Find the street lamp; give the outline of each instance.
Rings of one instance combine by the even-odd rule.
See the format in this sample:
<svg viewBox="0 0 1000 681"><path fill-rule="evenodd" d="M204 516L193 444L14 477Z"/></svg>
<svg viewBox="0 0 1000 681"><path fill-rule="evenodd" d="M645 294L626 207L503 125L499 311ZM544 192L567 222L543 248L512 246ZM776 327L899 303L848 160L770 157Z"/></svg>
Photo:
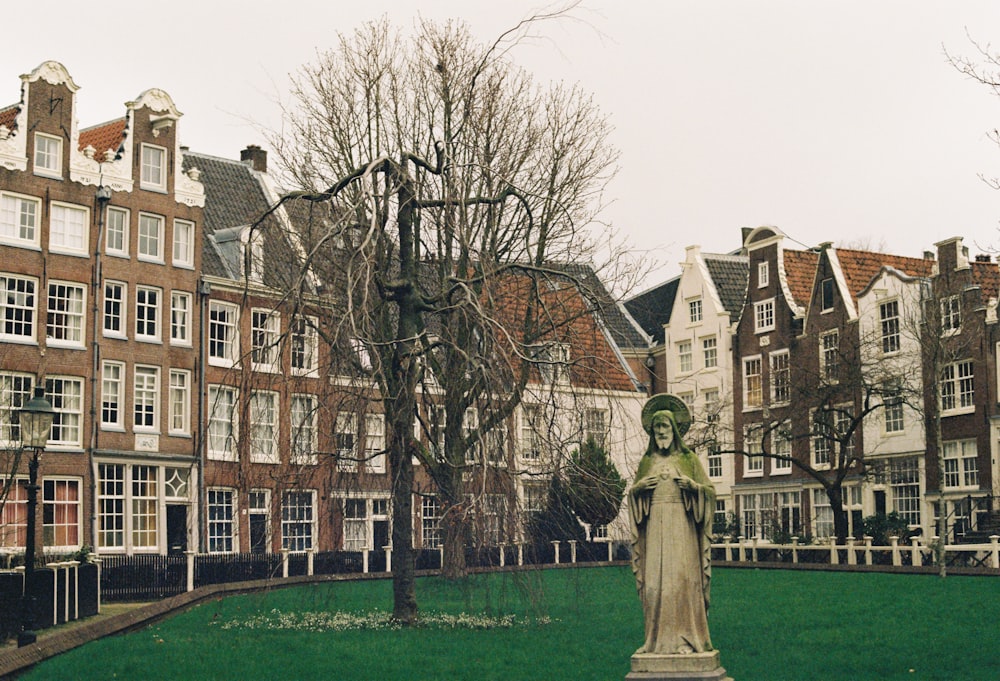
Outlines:
<svg viewBox="0 0 1000 681"><path fill-rule="evenodd" d="M34 394L18 412L22 449L32 449L32 457L29 462L29 483L27 487L27 523L26 532L24 586L22 605L22 631L18 636L18 648L36 642L36 635L34 631L34 606L33 583L35 556L35 522L38 490L37 477L40 454L46 444L50 434L55 414L51 404L44 396L44 387L36 384Z"/></svg>

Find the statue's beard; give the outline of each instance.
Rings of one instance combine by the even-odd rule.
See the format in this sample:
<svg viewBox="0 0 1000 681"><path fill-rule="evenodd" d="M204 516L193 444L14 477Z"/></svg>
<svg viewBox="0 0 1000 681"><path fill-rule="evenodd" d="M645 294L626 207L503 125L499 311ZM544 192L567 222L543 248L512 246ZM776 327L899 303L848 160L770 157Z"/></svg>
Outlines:
<svg viewBox="0 0 1000 681"><path fill-rule="evenodd" d="M660 450L667 451L670 447L672 443L672 438L668 437L656 437L655 440L657 446Z"/></svg>

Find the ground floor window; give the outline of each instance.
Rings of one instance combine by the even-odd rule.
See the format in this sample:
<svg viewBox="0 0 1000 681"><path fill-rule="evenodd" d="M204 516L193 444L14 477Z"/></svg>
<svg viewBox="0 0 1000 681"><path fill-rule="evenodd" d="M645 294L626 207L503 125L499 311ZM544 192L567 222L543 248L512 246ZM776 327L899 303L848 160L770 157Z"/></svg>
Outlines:
<svg viewBox="0 0 1000 681"><path fill-rule="evenodd" d="M44 479L43 484L43 533L45 546L72 549L80 547L81 525L81 506L80 481L75 479L66 480L56 479Z"/></svg>
<svg viewBox="0 0 1000 681"><path fill-rule="evenodd" d="M208 537L208 553L222 553L233 552L237 543L235 538L236 534L235 515L235 492L230 489L208 489L207 494L207 507L208 519L207 523Z"/></svg>
<svg viewBox="0 0 1000 681"><path fill-rule="evenodd" d="M783 539L801 535L801 495L799 491L789 491L776 493L777 517L775 531L788 536Z"/></svg>
<svg viewBox="0 0 1000 681"><path fill-rule="evenodd" d="M27 533L27 480L15 479L10 481L0 481L5 484L9 483L9 488L0 515L0 548L20 548L25 546Z"/></svg>
<svg viewBox="0 0 1000 681"><path fill-rule="evenodd" d="M825 489L813 489L812 493L813 525L814 537L819 538L828 538L834 535L834 518L832 509Z"/></svg>
<svg viewBox="0 0 1000 681"><path fill-rule="evenodd" d="M421 546L424 548L437 548L441 546L440 518L441 514L441 508L437 497L431 496L422 496L421 501Z"/></svg>
<svg viewBox="0 0 1000 681"><path fill-rule="evenodd" d="M891 460L889 466L889 479L892 501L892 509L901 515L910 526L917 527L921 525L920 482L919 457L905 457Z"/></svg>
<svg viewBox="0 0 1000 681"><path fill-rule="evenodd" d="M315 524L315 492L310 490L303 491L289 491L284 493L282 497L281 518L282 548L294 552L304 552L314 547Z"/></svg>
<svg viewBox="0 0 1000 681"><path fill-rule="evenodd" d="M389 543L388 498L344 498L343 503L344 533L344 549L349 551L380 550Z"/></svg>
<svg viewBox="0 0 1000 681"><path fill-rule="evenodd" d="M186 507L189 502L190 488L190 469L135 463L118 463L104 462L97 465L97 493L96 497L98 549L108 551L156 551L167 544L167 532L180 535L180 544L184 544L188 529L186 525ZM173 506L183 510L174 519L168 512L167 500L174 502ZM176 519L176 528L172 526Z"/></svg>

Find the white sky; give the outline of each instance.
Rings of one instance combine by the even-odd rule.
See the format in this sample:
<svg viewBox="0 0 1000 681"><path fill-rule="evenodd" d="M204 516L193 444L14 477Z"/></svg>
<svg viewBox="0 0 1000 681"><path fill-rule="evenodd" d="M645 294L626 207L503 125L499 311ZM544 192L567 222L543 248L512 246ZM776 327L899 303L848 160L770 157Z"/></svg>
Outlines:
<svg viewBox="0 0 1000 681"><path fill-rule="evenodd" d="M643 284L650 287L678 273L686 244L699 243L708 252L727 252L739 246L740 226L776 225L807 247L829 240L916 256L946 237L963 236L974 253L999 244L1000 196L977 177L1000 175L1000 151L986 135L1000 124L1000 100L947 65L943 50L972 55L966 32L981 42L1000 41L1000 3L995 0L685 1L585 0L569 20L540 27L545 39L520 46L512 57L542 80L578 81L591 92L617 128L613 140L622 152L619 174L609 189L610 204L603 217L660 265ZM123 115L125 102L151 86L167 90L185 116L180 124L182 143L197 151L235 159L248 143L263 143L248 118L273 128L279 124L275 100L284 96L287 74L366 20L387 14L406 29L415 17L464 19L482 40L490 40L545 3L540 0L366 0L172 0L164 2L50 0L33 6L19 22L23 28L50 16L45 32L7 29L0 73L0 106L18 101L20 76L49 58L63 62L79 86L78 117L84 127Z"/></svg>

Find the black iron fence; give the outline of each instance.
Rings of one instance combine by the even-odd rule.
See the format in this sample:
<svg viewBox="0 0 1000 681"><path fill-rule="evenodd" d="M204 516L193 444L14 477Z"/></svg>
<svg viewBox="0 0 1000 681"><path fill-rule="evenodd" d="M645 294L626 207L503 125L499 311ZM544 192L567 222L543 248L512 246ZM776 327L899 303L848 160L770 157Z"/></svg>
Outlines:
<svg viewBox="0 0 1000 681"><path fill-rule="evenodd" d="M307 575L381 573L391 570L392 551L331 551L303 553L256 553L161 555L101 555L101 598L106 602L156 600L205 585ZM560 563L604 561L627 558L627 548L602 542L548 542L543 544L523 544L487 547L469 547L466 552L466 564L471 567L495 567L507 565L538 565ZM442 555L441 549L423 549L416 552L415 565L420 571L441 569Z"/></svg>

